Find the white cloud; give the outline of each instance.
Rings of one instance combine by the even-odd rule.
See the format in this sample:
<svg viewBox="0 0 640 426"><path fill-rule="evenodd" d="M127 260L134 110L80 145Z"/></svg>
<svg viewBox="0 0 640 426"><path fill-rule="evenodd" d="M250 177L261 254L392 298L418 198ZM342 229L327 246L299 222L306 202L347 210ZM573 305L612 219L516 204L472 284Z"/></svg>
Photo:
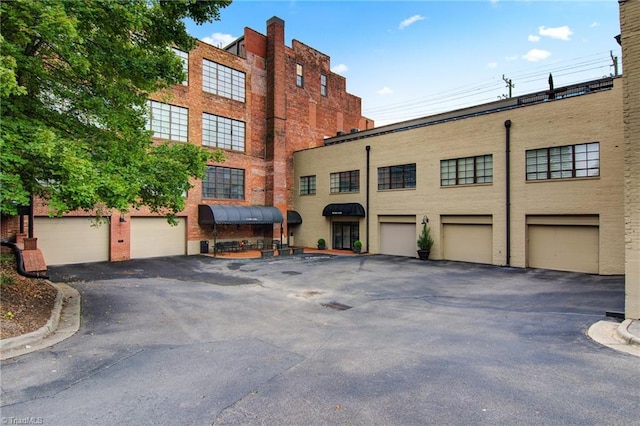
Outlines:
<svg viewBox="0 0 640 426"><path fill-rule="evenodd" d="M343 74L347 72L348 70L348 69L347 65L343 64L339 64L331 68L331 71L337 74Z"/></svg>
<svg viewBox="0 0 640 426"><path fill-rule="evenodd" d="M594 21L590 26L591 28L595 28L600 26L600 23L596 21Z"/></svg>
<svg viewBox="0 0 640 426"><path fill-rule="evenodd" d="M400 23L399 28L401 30L419 21L427 19L423 16L419 15L415 15L405 20L404 20Z"/></svg>
<svg viewBox="0 0 640 426"><path fill-rule="evenodd" d="M389 95L393 93L393 90L386 86L376 92L380 95Z"/></svg>
<svg viewBox="0 0 640 426"><path fill-rule="evenodd" d="M521 57L524 59L531 62L536 62L548 58L551 54L549 51L537 49L532 49L524 55Z"/></svg>
<svg viewBox="0 0 640 426"><path fill-rule="evenodd" d="M491 62L487 64L487 66L489 69L493 69L497 68L498 64L497 62Z"/></svg>
<svg viewBox="0 0 640 426"><path fill-rule="evenodd" d="M567 25L559 27L552 28L548 28L544 26L539 26L539 35L562 40L570 40L570 36L574 33Z"/></svg>
<svg viewBox="0 0 640 426"><path fill-rule="evenodd" d="M529 35L528 37L528 41L533 42L537 42L541 39L540 36L534 35Z"/></svg>
<svg viewBox="0 0 640 426"><path fill-rule="evenodd" d="M218 47L224 47L226 46L237 38L230 34L214 33L212 35L207 37L204 37L200 40L206 43Z"/></svg>

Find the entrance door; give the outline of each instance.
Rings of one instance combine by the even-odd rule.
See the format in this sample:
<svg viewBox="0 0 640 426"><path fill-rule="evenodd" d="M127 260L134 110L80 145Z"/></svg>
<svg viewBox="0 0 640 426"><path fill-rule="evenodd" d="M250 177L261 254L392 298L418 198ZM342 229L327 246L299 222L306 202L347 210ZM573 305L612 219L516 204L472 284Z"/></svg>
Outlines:
<svg viewBox="0 0 640 426"><path fill-rule="evenodd" d="M333 225L333 249L338 249L353 250L353 242L359 239L359 222L335 222Z"/></svg>

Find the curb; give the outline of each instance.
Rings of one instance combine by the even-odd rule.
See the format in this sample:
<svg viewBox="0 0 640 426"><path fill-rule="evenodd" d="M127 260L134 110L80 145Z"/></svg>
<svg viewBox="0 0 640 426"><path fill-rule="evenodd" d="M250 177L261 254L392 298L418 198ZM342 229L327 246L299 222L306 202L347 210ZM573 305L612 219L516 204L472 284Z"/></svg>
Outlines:
<svg viewBox="0 0 640 426"><path fill-rule="evenodd" d="M10 338L0 340L0 360L5 360L48 347L60 342L70 337L78 331L80 324L80 296L78 291L65 284L55 283L50 283L58 290L50 318L44 326L37 330L26 334Z"/></svg>
<svg viewBox="0 0 640 426"><path fill-rule="evenodd" d="M617 327L616 332L619 338L623 340L627 344L640 346L640 337L634 335L627 330L632 323L634 321L630 319L626 319Z"/></svg>

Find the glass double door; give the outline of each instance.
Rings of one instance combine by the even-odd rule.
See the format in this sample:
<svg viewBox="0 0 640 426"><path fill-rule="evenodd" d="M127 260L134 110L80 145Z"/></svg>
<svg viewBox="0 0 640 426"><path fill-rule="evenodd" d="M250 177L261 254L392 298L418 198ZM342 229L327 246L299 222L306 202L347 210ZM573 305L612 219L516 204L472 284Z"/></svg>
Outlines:
<svg viewBox="0 0 640 426"><path fill-rule="evenodd" d="M359 239L359 222L333 222L333 249L353 250L353 242Z"/></svg>

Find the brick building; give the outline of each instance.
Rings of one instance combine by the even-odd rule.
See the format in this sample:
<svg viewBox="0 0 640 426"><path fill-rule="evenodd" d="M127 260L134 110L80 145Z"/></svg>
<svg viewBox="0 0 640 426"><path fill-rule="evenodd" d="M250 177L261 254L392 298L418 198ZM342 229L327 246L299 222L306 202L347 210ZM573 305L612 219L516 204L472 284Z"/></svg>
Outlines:
<svg viewBox="0 0 640 426"><path fill-rule="evenodd" d="M294 206L304 219L304 224L296 233L296 241L305 246L315 245L318 238L324 238L332 249L351 249L355 240L361 240L365 250L371 253L416 257L416 240L424 222L428 221L435 243L431 251L431 258L520 267L530 267L601 274L623 274L625 266L624 235L624 148L622 78L605 78L518 97L327 139L324 146L296 152L294 158L297 185Z"/></svg>
<svg viewBox="0 0 640 426"><path fill-rule="evenodd" d="M155 94L149 102L150 112L149 126L157 139L199 144L224 151L226 161L222 164L210 164L205 180L196 182L188 194L186 208L178 217L178 226L169 226L166 219L142 210L132 210L127 215L113 214L108 223L96 228L87 213L75 212L60 218L49 218L46 203L37 202L35 206L34 235L48 265L200 253L203 240L210 245L215 241L242 240L269 245L275 240L286 242L299 217L293 210L293 151L322 145L324 138L356 129L368 129L375 124L361 115L361 99L346 92L346 79L330 71L330 57L294 39L290 48L285 45L285 24L275 16L267 21L267 36L248 28L244 29L244 35L223 49L200 42L191 52L176 52L183 60L188 79L165 93ZM3 236L10 236L18 230L18 218L3 221Z"/></svg>
<svg viewBox="0 0 640 426"><path fill-rule="evenodd" d="M620 0L620 20L623 69L624 99L623 103L625 156L624 174L625 178L625 204L626 248L626 294L625 313L627 318L640 319L640 2L636 0Z"/></svg>

